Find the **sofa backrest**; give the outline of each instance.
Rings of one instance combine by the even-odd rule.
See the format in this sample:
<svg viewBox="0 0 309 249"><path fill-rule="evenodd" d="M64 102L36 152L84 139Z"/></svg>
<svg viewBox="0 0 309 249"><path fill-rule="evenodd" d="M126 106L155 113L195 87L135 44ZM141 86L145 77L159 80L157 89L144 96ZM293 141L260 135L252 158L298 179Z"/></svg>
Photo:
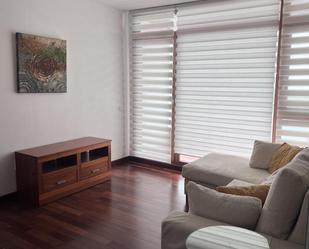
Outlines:
<svg viewBox="0 0 309 249"><path fill-rule="evenodd" d="M280 239L287 239L296 223L306 193L309 187L309 148L307 148L302 151L286 166L280 171L272 184L261 214L256 230L261 233L267 234Z"/></svg>
<svg viewBox="0 0 309 249"><path fill-rule="evenodd" d="M304 245L306 241L306 232L308 228L307 227L308 218L309 212L308 213L309 205L309 191L307 191L302 206L301 211L298 217L297 222L288 240Z"/></svg>

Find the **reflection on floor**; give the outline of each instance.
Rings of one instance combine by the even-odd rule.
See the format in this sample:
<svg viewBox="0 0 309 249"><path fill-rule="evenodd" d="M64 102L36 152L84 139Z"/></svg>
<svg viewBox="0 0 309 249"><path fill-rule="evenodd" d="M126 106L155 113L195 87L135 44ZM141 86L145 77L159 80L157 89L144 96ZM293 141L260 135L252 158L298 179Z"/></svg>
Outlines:
<svg viewBox="0 0 309 249"><path fill-rule="evenodd" d="M130 163L126 163L113 168L112 182L104 183L39 208L23 210L19 209L16 201L3 201L0 205L0 249L34 249L41 248L47 249L51 248L64 249L160 249L160 228L161 220L172 210L184 210L185 198L183 191L183 179L178 172L163 170Z"/></svg>

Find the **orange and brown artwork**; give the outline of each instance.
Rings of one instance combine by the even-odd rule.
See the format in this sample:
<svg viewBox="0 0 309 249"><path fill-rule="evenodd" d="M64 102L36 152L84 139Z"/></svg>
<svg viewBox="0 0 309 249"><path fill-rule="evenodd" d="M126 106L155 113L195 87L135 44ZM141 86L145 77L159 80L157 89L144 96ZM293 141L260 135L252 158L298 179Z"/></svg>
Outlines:
<svg viewBox="0 0 309 249"><path fill-rule="evenodd" d="M66 73L66 41L58 39L44 37L20 33L16 33L17 55L17 77L18 81L17 90L21 93L60 93L67 92Z"/></svg>

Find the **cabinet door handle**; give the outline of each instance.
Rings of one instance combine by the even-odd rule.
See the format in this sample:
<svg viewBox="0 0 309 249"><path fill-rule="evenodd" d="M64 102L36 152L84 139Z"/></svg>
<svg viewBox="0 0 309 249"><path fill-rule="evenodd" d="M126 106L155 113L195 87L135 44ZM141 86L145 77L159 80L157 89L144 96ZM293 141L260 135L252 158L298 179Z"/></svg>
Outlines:
<svg viewBox="0 0 309 249"><path fill-rule="evenodd" d="M100 169L95 169L91 170L91 173L96 173L100 171Z"/></svg>
<svg viewBox="0 0 309 249"><path fill-rule="evenodd" d="M66 183L68 181L64 180L61 180L57 182L57 185L61 185Z"/></svg>

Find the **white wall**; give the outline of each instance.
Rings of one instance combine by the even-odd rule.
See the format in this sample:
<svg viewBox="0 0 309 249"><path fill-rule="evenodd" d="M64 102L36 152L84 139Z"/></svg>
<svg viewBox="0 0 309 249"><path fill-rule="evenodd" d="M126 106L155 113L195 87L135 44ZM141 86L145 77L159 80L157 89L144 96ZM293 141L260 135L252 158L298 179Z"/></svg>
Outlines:
<svg viewBox="0 0 309 249"><path fill-rule="evenodd" d="M122 13L95 0L0 0L0 7L0 196L16 191L14 160L14 151L25 148L86 136L95 136L112 139L112 160L126 156L124 138L125 128L123 115L124 107L123 77L122 70L123 66L122 23ZM68 92L60 94L16 94L15 32L20 32L58 38L67 40L67 76Z"/></svg>

